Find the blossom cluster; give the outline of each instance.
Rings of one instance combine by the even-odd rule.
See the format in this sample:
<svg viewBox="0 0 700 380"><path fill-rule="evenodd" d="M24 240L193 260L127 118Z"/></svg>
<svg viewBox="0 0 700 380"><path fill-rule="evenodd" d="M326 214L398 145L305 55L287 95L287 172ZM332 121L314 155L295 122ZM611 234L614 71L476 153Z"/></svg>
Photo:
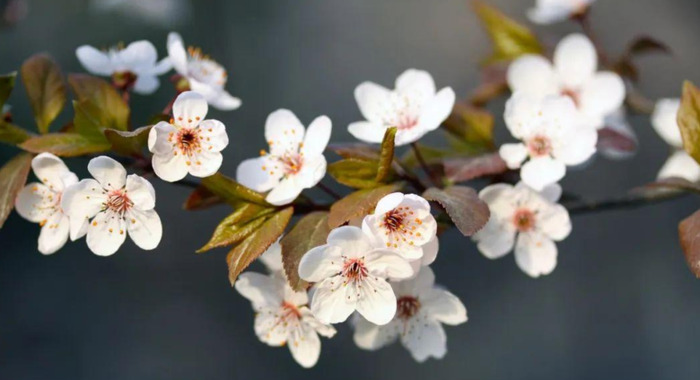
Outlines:
<svg viewBox="0 0 700 380"><path fill-rule="evenodd" d="M320 357L321 337L333 338L336 323L350 322L357 347L373 351L399 340L417 362L444 357L448 349L443 325L458 325L467 322L466 308L454 294L435 284L435 273L431 266L438 256L440 227L451 224L474 241L479 252L488 259L499 259L512 251L517 267L532 278L552 274L558 263L558 244L573 232L569 211L561 204L562 182L569 172L581 170L600 153L608 157L626 157L630 151L612 152L600 139L610 132L636 143L625 116L629 85L599 55L597 46L585 34L571 34L560 41L550 57L528 51L511 60L502 82L510 91L501 119L514 140L497 146L486 144L487 160L497 160L482 175L452 176L446 162L455 156L437 154L442 171L435 175L435 162L425 162L419 140L447 123L461 108L451 87L438 88L430 72L409 68L396 78L393 89L369 81L358 84L353 94L363 120L350 123L346 131L365 145L354 153L333 149L345 160L329 164L326 155L334 126L329 116L319 115L306 125L288 108L271 111L264 124L265 149L238 164L234 181L219 173L230 138L226 125L207 116L210 107L225 111L238 109L242 101L226 91L227 70L196 47L186 48L180 35L173 32L167 38L168 57L159 60L154 44L144 40L102 51L86 45L75 50L78 59L89 73L110 78L112 95L120 91L127 116L129 93L152 94L160 85L159 77L175 69L171 80L177 93L157 121L138 130L97 128L98 135L108 130L138 146L126 156L141 175L129 174L121 162L102 154L90 160L87 169L92 177L80 180L57 155L47 150L32 150L31 169L38 180L18 190L14 206L20 216L41 226L37 249L43 254L53 254L67 243L85 237L89 249L98 256L112 256L129 236L140 249L155 250L163 235L163 226L155 208L156 193L146 176L153 175L166 182L179 182L189 175L203 179L190 198L233 205L235 211L220 224L207 247L235 246L228 259L230 279L238 293L250 301L255 313L254 332L262 342L271 346L288 345L293 358L303 367L313 367ZM673 150L658 174L659 179L678 177L694 183L700 181L700 166L684 149L678 121L680 99L661 99L656 103L650 120L655 130ZM536 24L584 18L594 0L538 0L527 16ZM326 214L313 229L301 233L324 236L293 256L283 242L295 232L286 228L293 214L305 217L320 210ZM357 189L346 197L340 197L321 183L329 172L340 183ZM425 173L425 179L413 171L408 159L398 159L394 150L410 144L412 157ZM320 188L336 198L332 205L317 204L304 191ZM479 192L454 184L481 177L491 180ZM268 273L241 272L258 256ZM340 205L352 210L331 222L331 214ZM96 105L76 100L76 124L79 107ZM379 151L368 144L381 144Z"/></svg>

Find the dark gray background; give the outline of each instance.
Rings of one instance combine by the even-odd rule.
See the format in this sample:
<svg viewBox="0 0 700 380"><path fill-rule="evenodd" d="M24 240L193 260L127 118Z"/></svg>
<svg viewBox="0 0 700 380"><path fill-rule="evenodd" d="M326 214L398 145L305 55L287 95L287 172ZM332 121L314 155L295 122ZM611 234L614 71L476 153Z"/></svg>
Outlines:
<svg viewBox="0 0 700 380"><path fill-rule="evenodd" d="M355 348L349 327L342 325L336 339L324 340L320 363L309 372L295 365L286 348L270 348L259 342L252 331L253 315L249 303L228 286L224 249L199 256L192 252L205 242L216 223L230 210L223 208L191 213L179 209L189 191L154 179L158 210L164 222L164 238L158 250L144 253L128 241L114 257L101 258L91 254L82 240L46 258L36 251L38 227L13 214L0 232L0 379L172 379L297 378L602 379L699 379L700 285L688 272L677 241L677 222L700 206L693 197L643 209L573 217L573 234L560 245L559 265L552 275L533 281L517 268L511 255L495 262L483 258L471 243L452 231L444 235L435 270L439 282L457 294L469 308L469 323L447 328L449 353L444 360L417 365L398 344L373 354ZM233 175L237 164L263 147L262 123L268 113L283 106L294 110L305 123L320 114L328 114L334 122L333 142L352 141L346 124L361 118L351 93L359 82L370 79L388 85L407 67L430 70L439 86L452 85L458 94L466 94L478 81L477 63L488 52L488 43L464 0L434 1L402 0L312 0L230 1L196 1L188 21L178 27L187 44L197 44L229 68L231 93L243 99L243 108L230 113L210 112L226 123L232 143L226 150L222 172ZM595 7L593 22L608 49L618 52L636 33L647 32L671 45L675 56L642 58L642 90L651 97L678 96L683 78L700 82L699 62L700 10L697 0L600 0ZM49 51L67 71L81 71L73 50L81 44L105 45L147 38L164 54L167 28L147 25L138 18L90 13L84 0L30 1L29 17L13 29L0 30L0 72L15 71L32 52ZM651 129L647 116L632 118L643 148L634 159L616 163L598 158L587 170L571 173L563 182L564 187L595 199L610 196L653 179L669 150ZM167 84L151 97L133 96L134 110L139 116L159 111L172 95ZM534 0L491 1L520 20ZM11 99L18 123L32 125L27 104L20 89ZM577 27L565 24L536 29L550 43ZM70 159L67 164L84 176L85 159ZM1 146L0 162L7 161L17 150ZM438 132L428 140L439 141ZM493 108L500 116L501 104Z"/></svg>

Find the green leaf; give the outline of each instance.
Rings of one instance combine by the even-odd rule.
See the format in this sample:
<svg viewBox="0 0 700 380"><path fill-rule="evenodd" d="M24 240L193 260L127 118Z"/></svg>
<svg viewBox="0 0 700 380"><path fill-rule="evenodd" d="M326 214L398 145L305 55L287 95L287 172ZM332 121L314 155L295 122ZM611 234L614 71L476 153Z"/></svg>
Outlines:
<svg viewBox="0 0 700 380"><path fill-rule="evenodd" d="M401 190L401 183L396 183L371 189L360 190L352 193L333 204L330 209L330 213L328 219L328 226L332 229L344 224L354 218L364 216L372 212L380 199L389 194Z"/></svg>
<svg viewBox="0 0 700 380"><path fill-rule="evenodd" d="M10 95L14 87L17 73L14 72L9 74L0 76L0 110L2 109Z"/></svg>
<svg viewBox="0 0 700 380"><path fill-rule="evenodd" d="M457 137L457 140L453 140L453 148L460 151L473 154L486 152L494 149L493 131L494 127L494 119L493 115L484 109L476 108L472 106L459 103L455 105L452 113L443 125L448 132L453 136Z"/></svg>
<svg viewBox="0 0 700 380"><path fill-rule="evenodd" d="M0 142L9 144L14 145L20 144L30 138L32 134L20 127L10 123L0 120Z"/></svg>
<svg viewBox="0 0 700 380"><path fill-rule="evenodd" d="M51 122L56 118L63 108L66 100L66 90L61 71L59 67L52 58L44 54L39 54L31 57L22 64L21 71L22 77L38 128L41 133L48 133Z"/></svg>
<svg viewBox="0 0 700 380"><path fill-rule="evenodd" d="M123 131L112 129L104 129L104 135L111 144L111 149L118 154L129 156L139 155L148 144L148 137L152 126L145 126L132 131Z"/></svg>
<svg viewBox="0 0 700 380"><path fill-rule="evenodd" d="M195 252L200 253L208 251L214 248L232 245L240 242L261 226L275 209L249 203L244 203L231 214L219 223L208 243Z"/></svg>
<svg viewBox="0 0 700 380"><path fill-rule="evenodd" d="M128 106L120 95L108 82L103 79L84 74L70 74L68 78L69 83L78 100L83 106L88 107L91 118L95 120L98 125L104 127L124 131L128 131L129 117L130 111Z"/></svg>
<svg viewBox="0 0 700 380"><path fill-rule="evenodd" d="M187 199L183 205L183 209L191 211L205 209L210 207L216 205L224 203L223 199L217 195L213 193L205 187L200 185L189 195Z"/></svg>
<svg viewBox="0 0 700 380"><path fill-rule="evenodd" d="M110 150L110 145L106 140L100 141L96 141L76 133L51 133L30 138L18 146L29 152L36 153L49 152L59 156L67 157L78 156L93 153L100 153Z"/></svg>
<svg viewBox="0 0 700 380"><path fill-rule="evenodd" d="M397 131L397 127L391 127L386 130L381 146L380 155L377 172L375 180L377 182L384 182L387 180L391 173L394 156L395 144L395 138Z"/></svg>
<svg viewBox="0 0 700 380"><path fill-rule="evenodd" d="M683 91L680 108L677 117L678 124L681 132L685 151L700 164L700 90L690 82L686 81L683 86Z"/></svg>
<svg viewBox="0 0 700 380"><path fill-rule="evenodd" d="M227 261L229 269L229 279L232 286L241 272L263 253L282 235L293 214L293 207L288 207L276 212L262 224L262 225L239 244L231 250L227 256Z"/></svg>
<svg viewBox="0 0 700 380"><path fill-rule="evenodd" d="M264 206L270 206L270 204L265 201L265 195L261 193L254 191L219 173L217 173L209 177L204 178L201 183L205 187L218 196L222 198L228 203L234 205L241 201L245 201Z"/></svg>
<svg viewBox="0 0 700 380"><path fill-rule="evenodd" d="M75 132L90 138L101 139L105 139L103 129L107 127L106 121L102 120L102 111L90 100L86 100L80 101L73 101L74 112L73 127Z"/></svg>
<svg viewBox="0 0 700 380"><path fill-rule="evenodd" d="M344 185L354 188L370 188L375 187L379 184L376 180L378 171L378 163L375 161L371 161L351 158L338 161L328 165L328 174L332 176L336 181Z"/></svg>
<svg viewBox="0 0 700 380"><path fill-rule="evenodd" d="M27 153L20 153L4 165L0 170L0 229L8 217L14 206L15 199L26 182L31 164L32 159L32 155Z"/></svg>
<svg viewBox="0 0 700 380"><path fill-rule="evenodd" d="M459 231L465 236L471 236L482 228L488 222L490 215L490 211L488 205L479 198L475 190L471 188L463 186L450 186L443 190L435 188L431 188L422 193L425 199L437 202L444 208Z"/></svg>
<svg viewBox="0 0 700 380"><path fill-rule="evenodd" d="M318 246L325 244L330 230L328 223L328 219L329 213L320 211L308 214L300 219L294 227L281 239L282 255L283 264L287 279L293 290L302 291L307 288L308 283L300 278L298 272L298 266L301 259L309 250Z"/></svg>
<svg viewBox="0 0 700 380"><path fill-rule="evenodd" d="M486 60L487 64L503 61L511 61L525 54L542 54L543 48L535 36L528 28L506 16L497 9L478 0L473 1L474 9L481 22L491 39L494 47L492 56Z"/></svg>
<svg viewBox="0 0 700 380"><path fill-rule="evenodd" d="M698 278L700 278L700 211L697 211L682 221L679 225L679 237L681 246L688 266L692 273Z"/></svg>

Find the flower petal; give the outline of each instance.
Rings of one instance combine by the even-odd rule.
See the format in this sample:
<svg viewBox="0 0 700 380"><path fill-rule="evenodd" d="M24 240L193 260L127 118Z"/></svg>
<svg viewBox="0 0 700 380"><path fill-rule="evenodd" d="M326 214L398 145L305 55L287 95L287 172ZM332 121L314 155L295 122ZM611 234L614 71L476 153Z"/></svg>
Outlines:
<svg viewBox="0 0 700 380"><path fill-rule="evenodd" d="M180 35L176 32L172 32L168 34L167 46L168 54L171 62L175 70L181 75L188 76L188 59L184 44L182 39Z"/></svg>
<svg viewBox="0 0 700 380"><path fill-rule="evenodd" d="M172 135L174 135L177 131L176 127L169 123L162 121L151 128L149 132L148 145L149 150L151 153L163 155L168 154L172 155L174 150L174 144L170 140Z"/></svg>
<svg viewBox="0 0 700 380"><path fill-rule="evenodd" d="M342 286L342 280L335 278L327 278L316 285L316 289L313 295L310 308L313 314L321 323L328 324L344 322L355 310L356 302L356 298L348 295L348 290L352 291L352 286ZM396 302L394 299L394 308Z"/></svg>
<svg viewBox="0 0 700 380"><path fill-rule="evenodd" d="M683 141L677 121L677 115L681 105L681 100L676 98L674 99L662 99L658 100L655 106L654 111L651 117L651 121L652 125L658 134L670 145L677 148L681 148L683 145Z"/></svg>
<svg viewBox="0 0 700 380"><path fill-rule="evenodd" d="M149 210L155 208L155 191L151 183L142 177L135 174L127 175L126 188L130 200L134 203L134 207L141 210Z"/></svg>
<svg viewBox="0 0 700 380"><path fill-rule="evenodd" d="M258 259L265 265L269 272L273 273L278 272L283 270L283 265L281 251L281 246L278 239L278 241L272 244Z"/></svg>
<svg viewBox="0 0 700 380"><path fill-rule="evenodd" d="M594 46L590 40L583 34L571 34L560 41L554 53L553 61L555 68L560 80L565 87L578 88L588 81L593 75L597 69L598 61L597 54Z"/></svg>
<svg viewBox="0 0 700 380"><path fill-rule="evenodd" d="M685 179L692 182L698 182L700 179L700 165L690 156L684 150L678 150L671 155L661 169L658 175L658 179L671 178L676 177Z"/></svg>
<svg viewBox="0 0 700 380"><path fill-rule="evenodd" d="M122 188L125 186L127 173L124 167L118 161L106 156L100 156L92 159L88 164L88 170L101 186L103 188L113 190L117 190Z"/></svg>
<svg viewBox="0 0 700 380"><path fill-rule="evenodd" d="M271 204L278 206L286 205L294 201L302 191L304 187L300 185L294 176L282 179L266 196L266 201Z"/></svg>
<svg viewBox="0 0 700 380"><path fill-rule="evenodd" d="M439 322L429 319L424 321L422 320L418 321L417 318L412 318L408 323L405 334L401 338L402 343L408 350L417 362L422 362L426 360L430 357L440 359L444 357L447 351L446 344L446 335L443 328Z"/></svg>
<svg viewBox="0 0 700 380"><path fill-rule="evenodd" d="M413 128L425 131L432 131L438 128L450 115L454 106L455 100L455 94L451 87L447 87L442 89L424 105L420 117L419 124Z"/></svg>
<svg viewBox="0 0 700 380"><path fill-rule="evenodd" d="M490 259L497 259L507 254L513 248L515 241L515 233L514 229L507 229L492 213L491 217L485 226L472 237L475 242L476 240L478 250L486 257Z"/></svg>
<svg viewBox="0 0 700 380"><path fill-rule="evenodd" d="M561 139L561 144L554 147L552 154L556 159L561 161L563 164L571 166L581 164L591 158L596 153L598 136L597 130L591 127L580 127L578 128L572 128L562 134Z"/></svg>
<svg viewBox="0 0 700 380"><path fill-rule="evenodd" d="M540 193L543 198L550 202L555 203L560 199L562 192L562 187L558 184L553 184L545 187Z"/></svg>
<svg viewBox="0 0 700 380"><path fill-rule="evenodd" d="M220 152L203 151L200 153L195 153L191 158L190 165L188 166L190 175L202 178L211 176L217 172L221 166L224 158Z"/></svg>
<svg viewBox="0 0 700 380"><path fill-rule="evenodd" d="M269 190L278 185L280 178L278 175L271 174L272 165L266 156L262 157L254 158L245 160L239 164L236 173L236 180L241 184L256 191L264 192Z"/></svg>
<svg viewBox="0 0 700 380"><path fill-rule="evenodd" d="M355 122L350 124L348 128L348 132L356 138L362 141L369 143L381 143L383 139L385 133L388 127L382 124L375 122L367 122L363 121L361 122Z"/></svg>
<svg viewBox="0 0 700 380"><path fill-rule="evenodd" d="M342 250L337 247L328 244L313 248L304 255L300 261L298 271L301 278L309 282L319 282L338 273L342 270L342 266L343 260L341 256Z"/></svg>
<svg viewBox="0 0 700 380"><path fill-rule="evenodd" d="M358 313L370 322L379 325L384 325L390 322L394 317L397 307L396 298L391 287L388 282L381 278L376 278L372 276L368 276L364 280L361 287L357 287L358 294L356 306ZM411 267L406 263L409 268Z"/></svg>
<svg viewBox="0 0 700 380"><path fill-rule="evenodd" d="M139 248L146 250L153 250L158 246L161 240L163 231L161 221L155 210L145 210L131 209L127 215L127 226L130 237Z"/></svg>
<svg viewBox="0 0 700 380"><path fill-rule="evenodd" d="M330 139L332 127L331 120L326 116L320 116L314 119L307 129L306 132L301 150L301 153L307 158L319 155L322 155Z"/></svg>
<svg viewBox="0 0 700 380"><path fill-rule="evenodd" d="M75 176L68 168L60 158L50 153L41 153L32 159L31 166L36 177L45 185L55 192L62 192L64 189L64 177L67 175Z"/></svg>
<svg viewBox="0 0 700 380"><path fill-rule="evenodd" d="M421 305L426 311L429 316L434 319L445 324L452 325L458 325L467 321L467 311L465 307L458 297L451 293L445 290L434 287L426 297L421 297Z"/></svg>
<svg viewBox="0 0 700 380"><path fill-rule="evenodd" d="M517 264L525 273L534 278L544 275L550 274L555 268L557 263L557 248L553 241L541 234L532 232L530 233L520 233L515 248L515 259Z"/></svg>
<svg viewBox="0 0 700 380"><path fill-rule="evenodd" d="M302 323L295 329L293 329L289 337L288 345L291 353L296 362L305 368L311 368L316 364L319 358L321 349L321 343L320 339L314 330L309 326Z"/></svg>
<svg viewBox="0 0 700 380"><path fill-rule="evenodd" d="M555 241L560 241L566 238L570 234L572 227L568 211L561 204L552 204L545 208L539 210L537 217L537 226L539 230L543 232L546 236Z"/></svg>
<svg viewBox="0 0 700 380"><path fill-rule="evenodd" d="M225 125L217 120L209 119L204 121L198 126L199 134L202 140L202 144L205 151L220 152L229 145L229 139L227 134Z"/></svg>
<svg viewBox="0 0 700 380"><path fill-rule="evenodd" d="M539 24L550 24L568 19L571 14L571 8L561 5L555 4L539 5L537 7L529 9L527 13L528 18L534 23Z"/></svg>
<svg viewBox="0 0 700 380"><path fill-rule="evenodd" d="M84 68L91 73L97 75L108 76L115 72L108 54L91 46L84 45L77 48L76 53L78 59Z"/></svg>
<svg viewBox="0 0 700 380"><path fill-rule="evenodd" d="M163 180L169 182L175 182L184 178L188 172L187 157L176 152L169 154L154 154L152 158L152 163L153 169L156 175Z"/></svg>
<svg viewBox="0 0 700 380"><path fill-rule="evenodd" d="M107 195L103 193L101 185L95 179L85 179L66 189L62 196L61 207L70 220L70 236L71 240L76 240L84 235L87 231L87 222L100 211L107 200Z"/></svg>
<svg viewBox="0 0 700 380"><path fill-rule="evenodd" d="M303 323L307 324L310 326L320 335L328 338L332 338L337 332L333 326L319 322L308 308L309 307L299 307L299 311L301 314Z"/></svg>
<svg viewBox="0 0 700 380"><path fill-rule="evenodd" d="M172 108L175 124L175 125L180 127L193 128L199 125L206 116L208 112L208 106L207 102L203 96L197 92L193 91L186 91L177 96Z"/></svg>
<svg viewBox="0 0 700 380"><path fill-rule="evenodd" d="M590 118L597 122L591 127L598 128L602 128L604 123L604 118L619 109L623 104L626 92L624 84L620 76L612 72L598 72L590 80L585 83L581 89L579 109Z"/></svg>
<svg viewBox="0 0 700 380"><path fill-rule="evenodd" d="M254 309L258 311L264 307L276 308L280 306L284 300L282 298L274 278L270 276L252 272L245 272L240 275L234 285L235 289L244 297L252 303Z"/></svg>
<svg viewBox="0 0 700 380"><path fill-rule="evenodd" d="M46 223L42 226L38 241L38 251L45 255L52 254L64 246L68 239L69 235L70 223L68 218L62 212L56 212L48 219Z"/></svg>
<svg viewBox="0 0 700 380"><path fill-rule="evenodd" d="M402 327L400 323L396 320L382 326L374 324L359 316L354 319L354 332L353 339L356 345L362 349L373 351L395 342L401 333Z"/></svg>
<svg viewBox="0 0 700 380"><path fill-rule="evenodd" d="M158 75L162 75L173 69L173 66L172 61L168 56L157 63L150 73L150 74L158 76Z"/></svg>
<svg viewBox="0 0 700 380"><path fill-rule="evenodd" d="M120 61L125 65L125 68L138 74L144 71L150 71L156 65L157 59L157 52L154 46L150 41L144 40L140 40L131 43L117 53Z"/></svg>
<svg viewBox="0 0 700 380"><path fill-rule="evenodd" d="M413 276L414 272L413 268L407 260L393 251L385 249L376 249L365 254L365 261L369 271L373 276L386 277L396 280L406 279Z"/></svg>
<svg viewBox="0 0 700 380"><path fill-rule="evenodd" d="M527 158L528 154L527 148L524 144L520 143L510 143L508 144L503 144L499 149L499 155L506 163L509 169L519 169L523 161Z"/></svg>
<svg viewBox="0 0 700 380"><path fill-rule="evenodd" d="M367 121L381 123L391 94L390 90L382 86L372 82L363 82L355 88L354 97L363 116Z"/></svg>
<svg viewBox="0 0 700 380"><path fill-rule="evenodd" d="M419 104L431 98L436 92L436 88L432 76L426 71L414 69L408 69L401 74L396 80L395 85L396 92L409 97L419 100Z"/></svg>
<svg viewBox="0 0 700 380"><path fill-rule="evenodd" d="M282 156L289 150L296 152L303 140L305 131L304 127L294 113L286 109L280 109L270 114L267 118L265 126L265 138L270 146L270 150L272 155Z"/></svg>
<svg viewBox="0 0 700 380"><path fill-rule="evenodd" d="M544 57L537 55L525 55L516 60L508 66L507 81L512 92L522 91L537 96L544 96L557 92L556 83L556 77L551 63Z"/></svg>
<svg viewBox="0 0 700 380"><path fill-rule="evenodd" d="M282 323L279 323L282 317L278 307L265 307L259 310L255 318L254 329L259 339L270 346L281 346L286 343L289 335L287 327Z"/></svg>
<svg viewBox="0 0 700 380"><path fill-rule="evenodd" d="M154 93L158 88L160 84L159 79L155 75L149 74L139 74L137 78L133 88L134 92L144 95L148 95Z"/></svg>
<svg viewBox="0 0 700 380"><path fill-rule="evenodd" d="M52 212L49 208L54 202L49 197L55 196L53 191L52 191L46 186L40 183L29 183L20 191L15 200L15 209L21 217L29 221L36 223L38 223L49 218Z"/></svg>
<svg viewBox="0 0 700 380"><path fill-rule="evenodd" d="M563 162L550 158L552 157L545 156L532 159L524 164L521 170L522 181L535 190L540 191L546 186L557 182L563 178L566 172L566 167Z"/></svg>
<svg viewBox="0 0 700 380"><path fill-rule="evenodd" d="M126 237L126 224L124 220L110 212L99 212L88 226L86 242L90 250L97 255L102 256L109 256L115 253L125 241Z"/></svg>
<svg viewBox="0 0 700 380"><path fill-rule="evenodd" d="M300 171L296 176L297 183L304 189L311 188L320 182L326 174L327 164L325 157L321 155L313 157L304 157L304 163Z"/></svg>
<svg viewBox="0 0 700 380"><path fill-rule="evenodd" d="M431 265L436 259L439 249L439 241L437 237L438 236L434 236L428 243L422 246L423 252L423 256L421 260L421 265L426 266Z"/></svg>
<svg viewBox="0 0 700 380"><path fill-rule="evenodd" d="M233 96L225 90L221 89L213 94L207 98L207 102L213 107L219 110L224 111L229 111L237 109L241 106L242 102L239 98ZM195 87L192 88L195 89Z"/></svg>

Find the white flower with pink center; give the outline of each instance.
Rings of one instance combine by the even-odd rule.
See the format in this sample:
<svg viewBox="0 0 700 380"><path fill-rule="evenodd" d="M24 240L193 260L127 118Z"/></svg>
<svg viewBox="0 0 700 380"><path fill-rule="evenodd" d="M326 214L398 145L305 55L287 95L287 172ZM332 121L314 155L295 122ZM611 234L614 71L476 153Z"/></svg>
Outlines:
<svg viewBox="0 0 700 380"><path fill-rule="evenodd" d="M351 226L344 226L332 230L327 239L327 244L312 249L303 256L299 265L299 274L302 279L316 284L311 304L311 310L316 318L323 323L339 323L345 321L354 311L358 311L363 317L375 324L382 325L390 322L396 313L396 297L386 278L405 279L413 275L413 269L407 261L391 250L374 247L369 237L359 228Z"/></svg>
<svg viewBox="0 0 700 380"><path fill-rule="evenodd" d="M260 157L243 161L237 168L237 181L245 186L257 191L264 192L269 191L265 200L274 205L283 205L293 202L304 189L313 188L325 176L327 163L323 153L329 141L332 127L330 119L325 116L320 116L313 120L307 130L291 111L285 109L281 109L269 114L265 126L265 137L269 146L269 152L262 150Z"/></svg>
<svg viewBox="0 0 700 380"><path fill-rule="evenodd" d="M351 134L358 139L370 143L380 143L383 139L386 130L391 127L397 127L395 142L397 146L411 143L416 141L429 132L437 129L440 125L451 113L455 100L455 93L451 88L447 87L436 92L436 87L432 77L428 72L414 69L408 69L397 78L394 91L372 82L364 82L355 89L355 98L362 114L366 120L350 124L348 129Z"/></svg>
<svg viewBox="0 0 700 380"><path fill-rule="evenodd" d="M618 74L607 71L597 71L598 65L598 57L594 46L588 38L580 34L573 34L566 37L558 44L553 57L553 65L547 58L537 55L526 55L517 59L509 66L507 76L508 83L512 92L526 93L540 98L552 95L564 95L571 98L584 125L599 129L605 127L605 118L619 109L623 104L626 92L624 83Z"/></svg>
<svg viewBox="0 0 700 380"><path fill-rule="evenodd" d="M499 154L511 169L521 168L520 176L527 185L539 191L546 186L557 182L563 178L566 172L566 167L580 164L586 161L596 152L597 132L594 128L581 125L574 104L570 98L562 96L550 96L540 99L526 93L515 93L507 103L504 117L508 128L513 136L522 142L503 144L499 150Z"/></svg>
<svg viewBox="0 0 700 380"><path fill-rule="evenodd" d="M411 261L426 259L433 262L437 253L437 245L436 241L437 224L431 213L430 204L423 198L414 194L405 194L398 192L383 197L378 203L373 213L365 217L362 224L362 230L376 241L378 246L392 250L404 258Z"/></svg>
<svg viewBox="0 0 700 380"><path fill-rule="evenodd" d="M70 226L69 217L64 212L61 206L61 200L66 189L78 182L77 176L68 169L61 159L50 153L41 153L32 159L31 166L35 175L41 183L34 182L27 184L19 193L15 201L15 209L22 217L32 222L40 224L41 230L38 241L38 250L43 254L52 254L64 246L69 236ZM76 238L81 237L75 232Z"/></svg>
<svg viewBox="0 0 700 380"><path fill-rule="evenodd" d="M270 275L264 275L251 272L247 272L240 275L235 285L236 290L242 295L250 300L256 313L254 328L256 334L261 341L271 346L288 346L293 357L302 367L309 368L315 365L320 355L321 343L318 334L331 339L337 332L332 326L319 322L307 307L308 297L306 292L297 292L293 291L281 273L277 272Z"/></svg>
<svg viewBox="0 0 700 380"><path fill-rule="evenodd" d="M205 120L208 110L208 105L203 96L196 92L188 91L179 95L173 105L173 117L170 122L159 122L149 131L148 148L153 153L152 164L155 174L162 179L169 182L173 182L183 179L188 173L197 177L206 177L215 174L221 166L223 159L221 152L227 145L229 141L224 124L217 120L209 119Z"/></svg>
<svg viewBox="0 0 700 380"><path fill-rule="evenodd" d="M114 47L106 51L102 51L87 45L80 46L76 51L77 58L86 70L93 74L103 76L111 76L113 83L124 89L132 88L136 92L142 94L150 94L156 91L160 84L158 76L166 73L172 69L171 59L166 58L160 61L157 60L157 51L151 42L143 40L130 43L127 47Z"/></svg>
<svg viewBox="0 0 700 380"><path fill-rule="evenodd" d="M360 348L368 350L376 350L399 340L402 344L411 354L416 361L423 362L431 357L438 359L443 358L447 352L446 341L446 335L442 324L457 325L467 322L467 312L465 307L456 296L435 284L435 275L430 267L424 267L413 279L390 283L397 298L397 311L392 321L385 325L379 326L374 324L359 316L354 319L354 341Z"/></svg>
<svg viewBox="0 0 700 380"><path fill-rule="evenodd" d="M685 179L692 182L696 182L700 180L700 166L683 148L683 141L677 121L677 115L681 104L680 99L660 99L656 104L651 120L652 125L661 138L674 149L671 155L658 173L658 178L660 179L676 177Z"/></svg>
<svg viewBox="0 0 700 380"><path fill-rule="evenodd" d="M202 53L201 49L192 47L186 49L183 41L179 33L171 32L168 36L167 46L169 57L175 70L188 81L190 89L201 94L211 106L220 110L234 110L240 107L241 100L233 96L226 91L225 87L228 77L226 70L218 63L206 55Z"/></svg>
<svg viewBox="0 0 700 380"><path fill-rule="evenodd" d="M155 191L148 181L137 175L127 175L125 168L118 162L106 156L100 156L91 160L88 165L88 170L94 179L85 179L65 190L61 203L64 212L70 217L72 239L87 233L87 244L91 251L100 256L108 256L114 254L124 242L128 234L137 246L145 250L151 250L156 248L162 238L162 223L155 209Z"/></svg>
<svg viewBox="0 0 700 380"><path fill-rule="evenodd" d="M536 0L536 6L528 11L528 18L533 22L539 24L550 24L568 19L585 13L589 7L595 0Z"/></svg>
<svg viewBox="0 0 700 380"><path fill-rule="evenodd" d="M488 186L479 193L480 198L489 205L491 216L486 226L472 237L481 253L487 258L494 259L502 257L514 248L516 263L525 273L532 277L550 274L555 269L557 262L557 248L554 242L564 240L571 233L571 224L568 211L557 202L561 194L561 187L555 184L547 187L538 193L521 182L515 186L500 184Z"/></svg>

